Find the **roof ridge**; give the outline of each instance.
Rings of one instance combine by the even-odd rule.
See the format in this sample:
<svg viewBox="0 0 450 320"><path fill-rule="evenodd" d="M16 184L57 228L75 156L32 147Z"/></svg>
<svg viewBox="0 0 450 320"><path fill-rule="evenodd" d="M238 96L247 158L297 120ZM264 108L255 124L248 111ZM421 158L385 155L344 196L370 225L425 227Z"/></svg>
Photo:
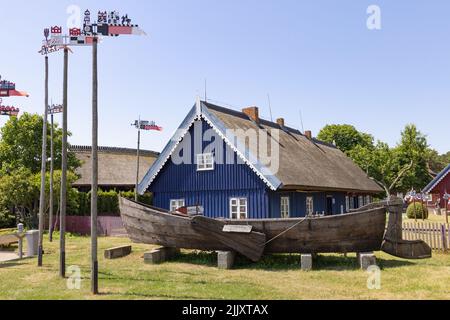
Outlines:
<svg viewBox="0 0 450 320"><path fill-rule="evenodd" d="M131 151L137 152L137 149L134 148L120 147L102 146L98 146L97 150L99 151L112 152L133 152ZM70 145L69 150L74 151L88 151L92 150L92 146L86 145ZM160 153L152 150L140 149L140 152L147 153L151 153L157 155Z"/></svg>
<svg viewBox="0 0 450 320"><path fill-rule="evenodd" d="M212 106L212 109L233 115L236 115L246 119L249 119L247 115L244 112L232 109L212 103L205 101L200 101L205 104L208 108ZM285 126L281 127L278 123L260 117L260 124L271 126L275 128L281 129L293 134L296 134L301 136L306 137L304 133L303 133L298 129L289 126ZM333 148L338 149L334 144L324 141L318 139L313 137L312 142L323 145Z"/></svg>

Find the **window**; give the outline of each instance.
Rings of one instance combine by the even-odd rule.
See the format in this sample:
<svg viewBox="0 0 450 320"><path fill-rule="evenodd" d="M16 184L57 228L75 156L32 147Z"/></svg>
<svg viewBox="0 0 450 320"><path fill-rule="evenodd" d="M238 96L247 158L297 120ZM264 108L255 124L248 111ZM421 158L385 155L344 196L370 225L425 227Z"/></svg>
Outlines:
<svg viewBox="0 0 450 320"><path fill-rule="evenodd" d="M207 153L203 154L198 154L197 157L197 171L203 171L214 170L214 157L212 153Z"/></svg>
<svg viewBox="0 0 450 320"><path fill-rule="evenodd" d="M281 213L281 217L284 218L289 218L290 216L290 198L288 197L281 197L280 209Z"/></svg>
<svg viewBox="0 0 450 320"><path fill-rule="evenodd" d="M364 198L363 196L359 196L358 199L359 206L358 206L359 208L364 206Z"/></svg>
<svg viewBox="0 0 450 320"><path fill-rule="evenodd" d="M176 199L174 200L170 200L170 211L173 212L177 211L180 208L185 206L185 200L183 199Z"/></svg>
<svg viewBox="0 0 450 320"><path fill-rule="evenodd" d="M348 196L347 195L345 199L346 203L346 212L349 212L350 210L350 197Z"/></svg>
<svg viewBox="0 0 450 320"><path fill-rule="evenodd" d="M314 203L314 198L312 196L308 196L306 199L306 215L312 215L314 212L314 206L313 201Z"/></svg>
<svg viewBox="0 0 450 320"><path fill-rule="evenodd" d="M371 204L372 200L371 202L371 197L372 196L368 195L366 197L366 204Z"/></svg>
<svg viewBox="0 0 450 320"><path fill-rule="evenodd" d="M230 215L231 219L246 219L247 217L247 199L245 198L231 198L230 201Z"/></svg>

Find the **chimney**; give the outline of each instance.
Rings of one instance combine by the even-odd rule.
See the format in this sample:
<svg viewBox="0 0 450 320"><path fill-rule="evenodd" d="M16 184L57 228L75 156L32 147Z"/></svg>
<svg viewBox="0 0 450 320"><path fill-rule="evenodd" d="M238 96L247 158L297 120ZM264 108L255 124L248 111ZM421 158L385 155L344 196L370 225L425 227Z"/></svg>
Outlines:
<svg viewBox="0 0 450 320"><path fill-rule="evenodd" d="M305 131L304 135L310 140L312 140L312 132L310 130L306 130L308 131Z"/></svg>
<svg viewBox="0 0 450 320"><path fill-rule="evenodd" d="M285 122L284 118L278 118L276 121L276 122L280 127L284 127L285 126Z"/></svg>
<svg viewBox="0 0 450 320"><path fill-rule="evenodd" d="M242 112L248 116L249 118L257 123L259 122L259 111L258 107L254 106L252 107L250 107L242 109Z"/></svg>

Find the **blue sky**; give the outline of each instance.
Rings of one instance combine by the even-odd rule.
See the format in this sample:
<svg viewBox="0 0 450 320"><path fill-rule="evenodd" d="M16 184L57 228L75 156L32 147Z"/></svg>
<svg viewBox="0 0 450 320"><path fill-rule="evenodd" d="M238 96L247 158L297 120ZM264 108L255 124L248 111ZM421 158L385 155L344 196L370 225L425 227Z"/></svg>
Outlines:
<svg viewBox="0 0 450 320"><path fill-rule="evenodd" d="M154 120L165 129L162 133L152 132L144 133L142 144L144 148L160 151L196 100L196 96L204 94L204 79L207 79L208 98L231 105L236 109L252 105L258 105L263 117L270 118L267 99L270 93L274 118L283 116L289 125L300 128L299 109L303 112L304 127L316 134L324 125L334 123L349 123L392 145L396 143L405 124L414 123L427 135L431 146L441 152L450 151L448 128L450 109L450 1L381 1L377 0L307 1L215 0L141 1L85 1L9 1L1 0L0 20L2 40L0 73L3 77L16 82L18 90L27 90L32 97L4 99L4 104L15 103L24 111L43 113L43 58L37 53L42 39L42 28L52 25L66 25L68 5L75 4L92 10L116 10L127 14L149 34L145 37L124 37L105 39L99 47L99 105L100 111L99 144L109 146L135 147L137 133L130 125L140 114L143 119ZM91 144L91 49L75 47L69 59L69 129L73 134L69 141L73 144ZM62 52L50 56L50 94L54 102L60 102L62 94ZM366 27L367 7L374 4L381 8L381 30L370 30Z"/></svg>

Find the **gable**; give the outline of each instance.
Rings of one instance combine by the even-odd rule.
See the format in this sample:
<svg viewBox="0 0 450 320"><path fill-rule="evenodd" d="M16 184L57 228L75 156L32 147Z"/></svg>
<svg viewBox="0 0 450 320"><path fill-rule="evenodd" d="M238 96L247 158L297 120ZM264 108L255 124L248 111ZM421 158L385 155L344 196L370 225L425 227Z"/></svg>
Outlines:
<svg viewBox="0 0 450 320"><path fill-rule="evenodd" d="M193 124L175 149L172 154L148 189L148 191L157 193L197 191L226 190L246 190L265 189L266 185L246 164L239 160L237 153L229 147L205 120L195 120ZM212 153L214 156L214 170L198 171L196 162L197 155L204 153ZM199 145L195 147L196 141L200 141Z"/></svg>
<svg viewBox="0 0 450 320"><path fill-rule="evenodd" d="M236 155L238 159L248 166L264 184L272 190L277 190L282 184L277 177L261 164L257 158L250 151L245 148L245 144L240 143L237 139L227 132L227 128L219 119L209 112L205 105L198 99L196 104L190 111L174 135L165 147L158 158L144 177L138 187L138 191L141 195L150 187L166 164L172 157L178 146L182 141L196 121L205 121Z"/></svg>
<svg viewBox="0 0 450 320"><path fill-rule="evenodd" d="M447 178L450 172L450 163L448 166L437 175L435 179L434 179L424 188L423 192L426 193L430 193L443 181Z"/></svg>

